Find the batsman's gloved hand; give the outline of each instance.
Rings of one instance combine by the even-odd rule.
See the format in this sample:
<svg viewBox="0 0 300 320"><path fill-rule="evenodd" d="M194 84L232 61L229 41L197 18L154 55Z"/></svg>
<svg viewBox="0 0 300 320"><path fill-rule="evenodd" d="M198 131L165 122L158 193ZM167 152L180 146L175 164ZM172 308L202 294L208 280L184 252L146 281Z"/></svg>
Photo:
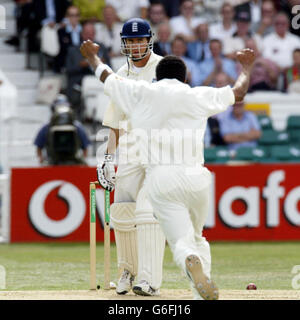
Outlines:
<svg viewBox="0 0 300 320"><path fill-rule="evenodd" d="M116 177L115 170L113 162L113 155L109 154L105 154L103 163L99 164L97 167L97 177L100 184L105 190L112 191L114 190Z"/></svg>

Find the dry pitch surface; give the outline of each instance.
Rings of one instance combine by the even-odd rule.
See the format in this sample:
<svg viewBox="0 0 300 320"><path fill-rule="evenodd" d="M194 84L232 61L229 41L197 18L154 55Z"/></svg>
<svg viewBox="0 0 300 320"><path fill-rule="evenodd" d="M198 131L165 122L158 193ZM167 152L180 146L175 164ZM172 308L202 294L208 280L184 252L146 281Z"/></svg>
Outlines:
<svg viewBox="0 0 300 320"><path fill-rule="evenodd" d="M191 300L192 296L190 290L176 290L162 289L160 297L141 297L132 293L122 296L117 295L114 290L103 290L101 289L96 291L88 291L83 290L75 291L70 290L68 291L0 291L0 300L76 300ZM220 300L300 300L300 290L254 290L250 291L246 290L220 290Z"/></svg>

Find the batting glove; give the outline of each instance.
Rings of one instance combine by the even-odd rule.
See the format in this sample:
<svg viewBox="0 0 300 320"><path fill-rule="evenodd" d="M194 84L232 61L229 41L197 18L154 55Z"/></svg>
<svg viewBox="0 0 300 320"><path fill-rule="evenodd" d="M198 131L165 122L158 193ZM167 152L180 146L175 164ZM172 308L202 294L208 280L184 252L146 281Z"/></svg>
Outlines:
<svg viewBox="0 0 300 320"><path fill-rule="evenodd" d="M105 154L103 163L98 165L97 168L97 176L99 183L105 190L112 191L114 190L116 177L115 170L113 162L113 155L109 154Z"/></svg>

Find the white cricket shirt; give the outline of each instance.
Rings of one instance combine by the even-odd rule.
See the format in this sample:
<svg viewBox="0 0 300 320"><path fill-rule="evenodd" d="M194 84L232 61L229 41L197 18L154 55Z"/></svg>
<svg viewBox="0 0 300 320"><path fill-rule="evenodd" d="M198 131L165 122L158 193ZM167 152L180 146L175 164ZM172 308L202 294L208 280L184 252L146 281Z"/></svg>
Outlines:
<svg viewBox="0 0 300 320"><path fill-rule="evenodd" d="M151 51L151 55L146 65L137 72L134 71L133 64L131 60L129 60L129 71L126 63L118 70L117 74L123 77L135 80L144 80L148 82L153 82L155 79L155 70L158 63L163 57L159 56L152 52ZM119 107L118 109L112 101L104 114L103 125L113 128L118 129L120 121L126 120L127 118L123 111Z"/></svg>
<svg viewBox="0 0 300 320"><path fill-rule="evenodd" d="M235 100L233 92L230 86L221 88L203 87L192 87L175 79L164 79L152 84L145 81L133 81L112 73L106 80L104 86L104 92L111 98L115 105L127 116L131 123L132 128L132 132L137 139L136 142L138 158L142 165L149 166L161 164L171 165L175 164L188 166L203 165L204 161L203 152L203 143L204 133L206 128L207 118L215 114L225 111L227 107L233 104Z"/></svg>

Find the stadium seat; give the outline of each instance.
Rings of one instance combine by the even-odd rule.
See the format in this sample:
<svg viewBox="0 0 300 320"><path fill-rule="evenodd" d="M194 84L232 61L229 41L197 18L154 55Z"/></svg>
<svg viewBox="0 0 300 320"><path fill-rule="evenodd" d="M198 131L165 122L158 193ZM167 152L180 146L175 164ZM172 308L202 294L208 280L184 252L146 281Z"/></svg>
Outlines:
<svg viewBox="0 0 300 320"><path fill-rule="evenodd" d="M271 157L275 159L280 161L295 162L300 162L300 147L290 145L288 146L272 146L270 151Z"/></svg>
<svg viewBox="0 0 300 320"><path fill-rule="evenodd" d="M292 129L296 129L300 130L300 115L296 115L298 116L289 116L287 120L287 129L288 131Z"/></svg>
<svg viewBox="0 0 300 320"><path fill-rule="evenodd" d="M300 128L298 129L290 129L288 132L290 136L290 143L293 144L300 144Z"/></svg>
<svg viewBox="0 0 300 320"><path fill-rule="evenodd" d="M294 144L299 144L300 142L300 116L292 115L294 116L289 116L287 120L287 130L290 136L290 142Z"/></svg>
<svg viewBox="0 0 300 320"><path fill-rule="evenodd" d="M288 132L284 131L268 130L264 130L263 132L262 130L262 135L259 140L259 145L263 146L280 145L287 145L290 141L290 136Z"/></svg>
<svg viewBox="0 0 300 320"><path fill-rule="evenodd" d="M239 160L250 161L259 162L263 161L263 162L269 159L269 152L267 147L263 147L259 146L260 147L242 147L238 149L237 150L235 156L235 160Z"/></svg>
<svg viewBox="0 0 300 320"><path fill-rule="evenodd" d="M266 115L257 115L257 118L260 124L261 130L266 130L273 129L272 121L270 117Z"/></svg>
<svg viewBox="0 0 300 320"><path fill-rule="evenodd" d="M214 147L210 148L205 148L204 152L205 162L212 163L224 163L230 160L230 155L229 150L225 147Z"/></svg>

